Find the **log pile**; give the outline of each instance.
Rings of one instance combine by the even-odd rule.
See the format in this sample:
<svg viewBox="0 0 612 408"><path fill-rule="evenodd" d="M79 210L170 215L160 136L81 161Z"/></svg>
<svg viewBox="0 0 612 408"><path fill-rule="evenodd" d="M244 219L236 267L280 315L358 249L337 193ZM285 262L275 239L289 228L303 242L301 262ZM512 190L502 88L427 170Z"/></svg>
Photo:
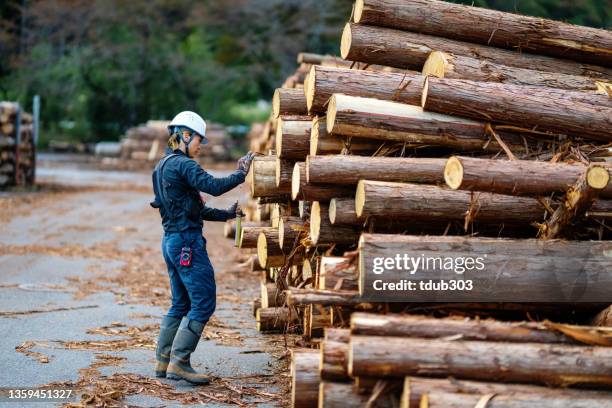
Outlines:
<svg viewBox="0 0 612 408"><path fill-rule="evenodd" d="M167 127L170 121L150 120L144 124L128 129L124 137L121 142L121 150L120 159L142 161L157 162L164 154L169 136ZM202 157L211 158L216 161L226 161L230 159L230 151L232 147L231 139L227 131L222 125L208 122L206 136L209 143L200 150Z"/></svg>
<svg viewBox="0 0 612 408"><path fill-rule="evenodd" d="M0 189L6 188L10 186L21 186L33 184L35 180L36 150L34 138L33 120L31 114L22 111L17 103L4 101L0 103Z"/></svg>
<svg viewBox="0 0 612 408"><path fill-rule="evenodd" d="M302 334L301 347L292 351L292 406L512 407L525 406L612 406L612 328L610 324L612 185L610 181L612 130L612 34L608 31L432 0L356 0L352 20L344 29L340 46L342 58L301 53L296 72L274 93L271 118L251 134L251 149L258 152L249 176L252 198L240 228L228 227L228 235L251 256L251 269L261 275L261 297L253 302L258 328L264 332L292 332ZM400 291L383 299L371 296L376 259L392 259L402 253L426 254L464 259L476 253L485 254L496 270L470 271L469 276L489 288L438 299ZM564 292L562 282L582 283L589 296ZM398 267L385 271L387 281L400 282L407 272ZM508 279L509 287L495 286L498 279Z"/></svg>

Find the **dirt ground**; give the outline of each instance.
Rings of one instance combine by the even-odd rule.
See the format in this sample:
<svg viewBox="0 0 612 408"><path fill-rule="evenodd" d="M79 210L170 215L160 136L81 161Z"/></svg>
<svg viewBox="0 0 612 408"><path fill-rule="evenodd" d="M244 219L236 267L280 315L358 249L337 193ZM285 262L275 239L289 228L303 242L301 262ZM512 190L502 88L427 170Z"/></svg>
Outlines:
<svg viewBox="0 0 612 408"><path fill-rule="evenodd" d="M232 241L223 237L223 224L207 222L204 230L217 282L217 311L206 328L198 349L192 357L194 367L213 376L212 386L194 387L182 381L160 380L153 376L155 342L160 320L170 303L168 280L160 249L162 231L158 212L148 205L152 197L149 172L117 172L97 169L78 157L43 156L38 169L38 185L35 189L0 193L0 328L4 338L0 343L3 364L0 373L0 387L38 387L44 385L74 389L77 395L70 406L178 406L206 404L212 406L286 406L288 391L286 337L282 335L262 335L256 331L251 302L259 293L258 276L247 269ZM210 206L225 208L237 199L245 203L248 190L244 185L223 196L208 200ZM218 168L211 173L222 177L234 167L232 163L223 170Z"/></svg>

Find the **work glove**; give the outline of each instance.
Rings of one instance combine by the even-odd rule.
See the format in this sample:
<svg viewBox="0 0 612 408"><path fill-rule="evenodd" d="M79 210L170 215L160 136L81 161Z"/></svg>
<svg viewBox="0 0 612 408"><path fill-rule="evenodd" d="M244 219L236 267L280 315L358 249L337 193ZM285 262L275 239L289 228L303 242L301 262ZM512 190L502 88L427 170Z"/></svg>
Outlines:
<svg viewBox="0 0 612 408"><path fill-rule="evenodd" d="M245 156L241 157L238 161L238 170L242 171L245 175L247 174L249 170L254 157L255 157L255 153L249 151Z"/></svg>
<svg viewBox="0 0 612 408"><path fill-rule="evenodd" d="M241 216L241 217L245 216L240 207L238 201L237 201L233 204L227 209L228 215L228 219L233 219L237 217L237 216Z"/></svg>

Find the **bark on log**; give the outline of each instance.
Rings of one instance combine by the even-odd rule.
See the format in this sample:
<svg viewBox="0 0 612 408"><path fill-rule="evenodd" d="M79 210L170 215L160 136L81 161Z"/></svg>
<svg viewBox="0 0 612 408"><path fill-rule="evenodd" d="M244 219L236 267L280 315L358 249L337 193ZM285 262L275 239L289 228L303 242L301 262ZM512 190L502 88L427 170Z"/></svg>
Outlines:
<svg viewBox="0 0 612 408"><path fill-rule="evenodd" d="M362 179L381 181L412 182L431 184L443 183L446 159L438 158L411 158L389 157L368 157L337 155L327 155L325 156L310 156L306 158L306 175L307 183L318 184L324 184L355 185Z"/></svg>
<svg viewBox="0 0 612 408"><path fill-rule="evenodd" d="M355 200L352 198L334 198L330 200L328 211L330 222L334 225L344 225L363 226L365 219L358 218L355 209Z"/></svg>
<svg viewBox="0 0 612 408"><path fill-rule="evenodd" d="M340 93L353 96L358 96L398 101L404 103L418 105L420 100L424 78L418 73L391 73L360 71L355 70L313 66L308 76L308 86L305 90L309 112L314 113L326 112L328 99L335 93Z"/></svg>
<svg viewBox="0 0 612 408"><path fill-rule="evenodd" d="M322 380L333 381L347 381L351 378L348 375L348 341L343 342L337 341L326 340L321 342L321 364L319 367L319 371Z"/></svg>
<svg viewBox="0 0 612 408"><path fill-rule="evenodd" d="M350 330L341 328L326 328L324 331L323 341L331 341L347 343L348 344L350 337Z"/></svg>
<svg viewBox="0 0 612 408"><path fill-rule="evenodd" d="M473 283L470 291L454 291L388 290L383 293L387 300L402 301L485 302L574 302L609 303L610 297L608 288L612 281L612 258L608 255L612 247L612 241L577 241L491 238L474 238L454 236L421 236L369 234L363 233L359 242L359 291L365 299L376 299L382 295L372 296L374 281L381 279L387 283L400 283L409 278L418 286L420 282L456 279L459 272ZM380 274L380 260L401 258L404 254L415 254L421 264L414 269L396 265L395 261ZM456 259L470 257L475 261L470 266L466 264L457 270L453 267L445 269L441 266L442 259ZM483 265L478 265L478 257Z"/></svg>
<svg viewBox="0 0 612 408"><path fill-rule="evenodd" d="M291 190L291 180L294 164L295 166L295 161L277 158L276 162L275 175L275 179L276 187L283 191L287 189Z"/></svg>
<svg viewBox="0 0 612 408"><path fill-rule="evenodd" d="M310 227L310 239L313 245L331 244L340 245L350 245L356 243L359 238L359 229L350 226L336 225L332 225L329 219L328 210L328 206L317 201L313 201L311 206Z"/></svg>
<svg viewBox="0 0 612 408"><path fill-rule="evenodd" d="M612 33L608 31L587 27L579 26L557 21L509 13L477 7L473 7L434 0L356 0L353 20L357 23L389 27L470 42L489 45L502 48L519 49L530 53L541 54L604 66L612 67Z"/></svg>
<svg viewBox="0 0 612 408"><path fill-rule="evenodd" d="M284 159L303 160L309 154L310 148L310 136L312 123L312 119L306 120L284 120L281 116L278 120L276 139L276 155L280 158Z"/></svg>
<svg viewBox="0 0 612 408"><path fill-rule="evenodd" d="M599 312L595 317L594 317L590 323L594 326L612 327L612 305Z"/></svg>
<svg viewBox="0 0 612 408"><path fill-rule="evenodd" d="M351 264L350 259L343 257L322 256L320 260L319 272L317 288L321 290L358 290L358 274L355 265Z"/></svg>
<svg viewBox="0 0 612 408"><path fill-rule="evenodd" d="M502 224L528 224L541 220L544 214L544 208L536 199L528 197L519 197L490 193L474 193L458 190L452 190L430 185L370 181L364 179L358 183L355 199L356 213L358 217L377 216L408 218L421 221L428 220L464 220L469 210L469 219L476 222Z"/></svg>
<svg viewBox="0 0 612 408"><path fill-rule="evenodd" d="M285 291L288 306L293 306L313 304L318 304L324 306L355 306L364 303L360 298L358 291L328 290L296 289Z"/></svg>
<svg viewBox="0 0 612 408"><path fill-rule="evenodd" d="M251 194L252 197L275 197L290 193L290 188L287 190L287 186L277 187L276 184L276 156L256 156L253 160L249 175L250 176Z"/></svg>
<svg viewBox="0 0 612 408"><path fill-rule="evenodd" d="M584 172L586 167L580 163L574 164L545 162L526 160L497 160L455 156L448 159L444 169L444 178L448 186L455 190L483 191L515 195L547 195L553 192L564 192L576 182ZM601 192L602 197L612 198L612 184L608 184Z"/></svg>
<svg viewBox="0 0 612 408"><path fill-rule="evenodd" d="M272 117L277 118L282 115L307 115L308 111L305 96L303 89L277 88L274 93L272 101Z"/></svg>
<svg viewBox="0 0 612 408"><path fill-rule="evenodd" d="M239 248L257 248L257 242L260 232L266 232L269 234L273 234L276 232L276 228L271 227L255 226L243 226L239 238Z"/></svg>
<svg viewBox="0 0 612 408"><path fill-rule="evenodd" d="M289 308L285 307L271 307L269 308L259 308L256 313L257 330L261 332L275 332L284 331L287 327L289 322L294 319L291 318Z"/></svg>
<svg viewBox="0 0 612 408"><path fill-rule="evenodd" d="M557 72L545 72L534 69L511 67L480 59L438 51L434 51L429 56L424 65L422 72L423 76L432 75L440 78L459 79L467 79L475 81L534 86L540 86L579 91L590 91L605 94L607 88L612 89L612 83L603 79L595 79L584 76L562 74Z"/></svg>
<svg viewBox="0 0 612 408"><path fill-rule="evenodd" d="M262 308L261 307L261 300L259 299L254 299L253 302L252 307L253 317L256 318L258 309Z"/></svg>
<svg viewBox="0 0 612 408"><path fill-rule="evenodd" d="M517 125L524 127L538 127L538 130L570 135L608 142L612 141L612 108L570 101L566 99L554 97L555 91L547 92L548 88L540 88L538 95L531 91L532 87L528 89L518 85L479 82L427 77L422 93L422 105L425 110L442 113ZM548 97L543 97L548 93Z"/></svg>
<svg viewBox="0 0 612 408"><path fill-rule="evenodd" d="M325 117L315 117L312 124L310 142L310 156L321 155L338 154L346 152L350 154L361 155L370 155L375 152L384 142L362 139L350 139L345 136L332 134L327 133L327 126Z"/></svg>
<svg viewBox="0 0 612 408"><path fill-rule="evenodd" d="M560 237L573 220L583 216L587 210L591 207L601 191L609 185L610 179L610 174L606 168L595 165L591 165L587 169L583 170L583 174L567 192L565 198L563 205L559 206L547 221L540 228L541 238L546 239L551 239Z"/></svg>
<svg viewBox="0 0 612 408"><path fill-rule="evenodd" d="M356 408L368 406L369 395L358 394L353 385L348 383L331 382L335 380L328 380L322 379L319 390L319 408L341 408L352 407ZM378 407L379 405L373 403L372 407Z"/></svg>
<svg viewBox="0 0 612 408"><path fill-rule="evenodd" d="M303 232L304 228L303 226L304 224L303 220L298 217L283 217L279 220L278 237L279 245L285 253L288 253L294 246L296 238Z"/></svg>
<svg viewBox="0 0 612 408"><path fill-rule="evenodd" d="M611 405L609 399L595 398L590 398L577 395L573 397L569 397L565 395L537 394L530 394L514 393L510 395L495 395L490 398L486 404L487 408L519 408L533 406L538 406L550 408L585 408L607 406ZM481 395L445 392L436 390L432 390L427 393L422 395L420 404L429 408L453 408L476 407L485 396Z"/></svg>
<svg viewBox="0 0 612 408"><path fill-rule="evenodd" d="M593 406L612 407L612 396L609 392L601 391L592 391L572 389L562 389L531 385L485 382L451 379L439 379L419 377L405 377L400 402L400 408L420 408L421 397L430 392L446 392L473 395L480 397L489 394L508 396L518 394L529 394L541 396L548 396L558 398L565 398L570 407L572 398L582 398L597 402ZM472 408L475 404L465 406Z"/></svg>
<svg viewBox="0 0 612 408"><path fill-rule="evenodd" d="M350 336L348 369L351 376L361 376L402 377L407 375L450 376L459 378L506 382L535 383L562 386L574 385L612 387L612 348L606 347L576 346L527 343L522 344L475 341L452 341L395 337L385 337L381 343L381 337L363 336Z"/></svg>
<svg viewBox="0 0 612 408"><path fill-rule="evenodd" d="M337 185L313 184L308 184L306 181L306 166L304 162L296 162L293 170L291 196L293 200L317 201L322 202L327 202L335 197L351 197L354 193L354 187L341 187Z"/></svg>
<svg viewBox="0 0 612 408"><path fill-rule="evenodd" d="M330 308L312 304L307 306L304 312L304 337L307 339L323 337L324 329L331 326L331 314L329 309Z"/></svg>
<svg viewBox="0 0 612 408"><path fill-rule="evenodd" d="M356 312L351 315L351 334L356 335L385 336L431 338L441 338L453 336L459 337L463 340L473 340L542 343L579 344L576 340L541 323L531 322L520 322L512 323L493 320L483 320L446 318L442 319L425 317L420 315L395 315L391 314L383 315L363 313Z"/></svg>
<svg viewBox="0 0 612 408"><path fill-rule="evenodd" d="M278 240L278 232L275 228L273 232L265 231L259 234L257 242L257 253L260 264L262 268L280 267L285 265L288 260L289 253L284 253L280 247ZM292 263L302 262L302 252L297 252L292 259Z"/></svg>
<svg viewBox="0 0 612 408"><path fill-rule="evenodd" d="M320 354L318 350L304 349L294 350L291 350L291 367L290 371L291 377L291 406L294 408L316 408L318 400L320 378L318 368L319 364Z"/></svg>
<svg viewBox="0 0 612 408"><path fill-rule="evenodd" d="M284 297L282 291L278 289L277 285L274 283L268 283L260 282L260 292L261 306L262 308L277 307L282 307L284 304Z"/></svg>
<svg viewBox="0 0 612 408"><path fill-rule="evenodd" d="M357 138L373 139L422 145L444 146L460 150L491 151L498 152L501 148L488 132L486 123L468 119L428 112L417 106L388 101L334 94L330 100L327 112L327 131L332 134L340 134ZM497 130L500 136L513 151L521 152L525 150L525 139L521 136L535 137L525 133Z"/></svg>
<svg viewBox="0 0 612 408"><path fill-rule="evenodd" d="M598 78L608 80L612 77L612 69L596 65L585 64L573 61L533 54L519 52L483 45L460 41L439 37L437 33L430 35L387 28L358 24L350 24L345 25L341 41L341 54L343 58L373 64L380 64L400 68L421 71L426 60L431 52L440 51L480 59L485 61L512 67L532 69L541 71Z"/></svg>

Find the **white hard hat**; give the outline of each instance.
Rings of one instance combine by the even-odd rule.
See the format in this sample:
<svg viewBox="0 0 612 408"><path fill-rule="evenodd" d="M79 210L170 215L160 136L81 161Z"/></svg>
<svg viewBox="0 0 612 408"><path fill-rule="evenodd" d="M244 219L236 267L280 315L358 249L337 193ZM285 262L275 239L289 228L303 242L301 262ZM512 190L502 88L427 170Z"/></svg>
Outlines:
<svg viewBox="0 0 612 408"><path fill-rule="evenodd" d="M171 132L173 127L178 126L182 126L187 128L191 130L201 136L202 140L201 144L207 144L207 139L205 138L206 130L206 123L202 117L196 113L191 111L184 111L177 114L173 119L168 127Z"/></svg>

